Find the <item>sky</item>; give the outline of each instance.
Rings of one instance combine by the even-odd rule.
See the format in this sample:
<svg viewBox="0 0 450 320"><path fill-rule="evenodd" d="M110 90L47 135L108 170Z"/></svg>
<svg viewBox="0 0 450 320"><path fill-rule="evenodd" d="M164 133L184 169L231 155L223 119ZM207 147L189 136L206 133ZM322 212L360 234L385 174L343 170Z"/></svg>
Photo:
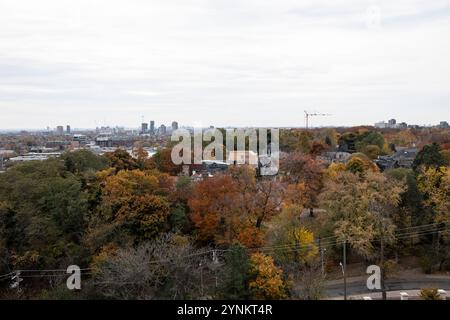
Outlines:
<svg viewBox="0 0 450 320"><path fill-rule="evenodd" d="M310 119L311 126L347 126L368 124L392 118L412 124L436 124L443 120L450 121L450 0L313 0L96 0L0 0L0 129L41 128L70 124L74 128L90 128L106 125L113 126L138 127L141 121L170 124L175 119L182 125L221 126L304 126L304 110L330 115Z"/></svg>

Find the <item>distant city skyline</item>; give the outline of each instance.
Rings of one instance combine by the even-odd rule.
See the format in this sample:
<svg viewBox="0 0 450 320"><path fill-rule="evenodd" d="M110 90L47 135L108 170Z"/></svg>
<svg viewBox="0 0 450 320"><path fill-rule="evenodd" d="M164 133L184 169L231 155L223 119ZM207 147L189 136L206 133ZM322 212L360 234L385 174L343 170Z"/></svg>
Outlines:
<svg viewBox="0 0 450 320"><path fill-rule="evenodd" d="M450 119L450 36L450 2L443 0L337 0L300 1L290 0L207 0L135 0L125 1L109 0L89 1L51 0L31 1L1 0L0 5L0 131L15 129L42 129L70 125L72 129L110 126L139 127L143 116L146 122L155 121L158 127L162 123L169 127L174 120L182 126L304 127L304 110L329 114L330 116L311 119L310 126L345 126L370 125L393 118L409 124L434 125Z"/></svg>
<svg viewBox="0 0 450 320"><path fill-rule="evenodd" d="M49 131L62 133L72 133L75 131L80 131L102 129L117 129L134 130L143 133L148 133L152 132L149 126L144 130L143 124L151 125L149 121L145 123L140 123L134 126L112 125L102 125L95 127L73 127L69 124L60 126L60 125L54 127L48 126L44 128L5 128L7 129L0 128L0 132L12 132L28 130L37 132L42 131L42 132ZM370 126L379 129L404 129L414 127L432 127L449 128L449 121L442 120L437 123L427 124L422 124L401 122L391 126L388 122L382 121L371 124L365 124L350 126L343 125L339 126L330 125L328 126L323 126L317 125L309 126L309 129L332 128L348 128L362 126ZM258 126L231 126L233 125L218 126L201 124L197 124L192 125L184 124L180 124L179 128L237 128L255 128ZM156 123L158 126L154 128L155 133L162 126L169 128L169 130L174 130L174 127L166 123ZM282 128L297 128L301 129L305 128L305 124L301 125L295 126L265 126L263 127ZM70 128L69 132L66 127Z"/></svg>

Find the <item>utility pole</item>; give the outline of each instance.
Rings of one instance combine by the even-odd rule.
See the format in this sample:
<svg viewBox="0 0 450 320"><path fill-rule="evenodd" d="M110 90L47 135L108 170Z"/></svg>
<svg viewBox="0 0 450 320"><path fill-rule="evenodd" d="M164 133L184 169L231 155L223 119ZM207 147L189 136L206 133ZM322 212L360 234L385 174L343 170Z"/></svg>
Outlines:
<svg viewBox="0 0 450 320"><path fill-rule="evenodd" d="M382 300L387 300L387 296L385 284L385 261L384 263L385 257L384 251L385 249L385 238L384 240L385 234L385 221L382 211L379 215L381 220L379 224L380 230L381 239L380 242L380 278L381 276L380 282L382 294Z"/></svg>
<svg viewBox="0 0 450 320"><path fill-rule="evenodd" d="M321 267L322 277L325 273L324 266L324 250L322 247L321 252Z"/></svg>
<svg viewBox="0 0 450 320"><path fill-rule="evenodd" d="M346 252L346 241L344 238L343 245L343 267L342 265L344 280L344 300L347 300L347 287L346 270L347 261Z"/></svg>
<svg viewBox="0 0 450 320"><path fill-rule="evenodd" d="M381 282L382 298L383 300L387 300L387 295L385 285L385 281L384 262L384 241L383 237L384 235L382 233L381 242L381 248L380 252L381 256L380 262L381 266L380 270L381 276Z"/></svg>
<svg viewBox="0 0 450 320"><path fill-rule="evenodd" d="M200 273L201 289L201 295L203 299L204 296L203 280L203 266L201 261L199 265L200 269Z"/></svg>
<svg viewBox="0 0 450 320"><path fill-rule="evenodd" d="M17 289L17 293L19 297L22 291L20 287L20 282L24 281L22 280L24 279L20 278L21 272L17 270L11 278L12 282L13 281L10 286L11 289Z"/></svg>
<svg viewBox="0 0 450 320"><path fill-rule="evenodd" d="M327 250L323 248L321 244L321 239L319 239L319 246L321 254L321 268L322 276L326 275L325 274L324 263L324 251L325 251Z"/></svg>

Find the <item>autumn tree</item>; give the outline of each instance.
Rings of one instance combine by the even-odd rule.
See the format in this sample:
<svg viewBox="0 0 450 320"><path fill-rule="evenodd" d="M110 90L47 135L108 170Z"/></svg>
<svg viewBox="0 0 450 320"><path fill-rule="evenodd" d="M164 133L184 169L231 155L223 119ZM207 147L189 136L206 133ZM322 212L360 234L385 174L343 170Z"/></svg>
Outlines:
<svg viewBox="0 0 450 320"><path fill-rule="evenodd" d="M446 166L450 166L450 149L444 149L446 150L441 150L441 154L443 159L444 159L444 165Z"/></svg>
<svg viewBox="0 0 450 320"><path fill-rule="evenodd" d="M365 155L360 153L355 153L347 163L346 166L346 170L359 175L365 175L368 171L375 172L379 172L379 168Z"/></svg>
<svg viewBox="0 0 450 320"><path fill-rule="evenodd" d="M106 153L105 155L109 160L112 168L114 168L116 172L118 172L122 170L135 170L139 168L139 166L135 159L125 150L121 149L118 149L113 152Z"/></svg>
<svg viewBox="0 0 450 320"><path fill-rule="evenodd" d="M192 197L188 202L191 213L191 219L196 227L200 242L228 245L236 241L247 247L255 247L263 244L262 231L263 223L271 218L278 212L282 199L282 188L279 183L270 179L264 179L256 180L255 169L245 166L231 168L230 175L218 175L199 182L193 189Z"/></svg>
<svg viewBox="0 0 450 320"><path fill-rule="evenodd" d="M304 183L292 183L287 185L283 199L283 203L284 207L289 207L297 209L298 215L302 215L301 214L308 201L306 194L306 188Z"/></svg>
<svg viewBox="0 0 450 320"><path fill-rule="evenodd" d="M254 299L277 300L286 298L286 285L283 278L283 271L275 265L272 257L259 253L253 253L250 258L250 276L249 287Z"/></svg>
<svg viewBox="0 0 450 320"><path fill-rule="evenodd" d="M450 233L448 229L450 218L450 167L445 167L435 168L431 167L427 169L423 168L422 173L418 175L417 180L419 189L423 195L423 201L424 207L428 214L429 221L437 224L437 228L443 229L440 231L435 231L433 235L432 244L432 257L425 253L425 258L428 256L431 262L439 262L439 270L442 270L444 264L450 257L449 253L450 251ZM432 264L428 268L433 269Z"/></svg>
<svg viewBox="0 0 450 320"><path fill-rule="evenodd" d="M329 179L333 180L337 179L338 175L343 172L347 169L345 164L341 163L331 163L327 168L325 171L325 179Z"/></svg>
<svg viewBox="0 0 450 320"><path fill-rule="evenodd" d="M309 152L311 156L315 158L315 157L319 156L329 148L329 146L328 144L324 144L320 142L314 140L311 146L310 152Z"/></svg>
<svg viewBox="0 0 450 320"><path fill-rule="evenodd" d="M361 148L361 152L371 159L375 159L380 155L382 154L382 149L377 145L368 145Z"/></svg>
<svg viewBox="0 0 450 320"><path fill-rule="evenodd" d="M148 152L141 146L138 147L138 148L133 151L133 154L137 165L140 170L148 170L155 169L155 163L149 156Z"/></svg>
<svg viewBox="0 0 450 320"><path fill-rule="evenodd" d="M295 130L281 130L280 135L280 149L286 152L301 152L307 154L311 151L313 136L311 132L303 130L293 129Z"/></svg>
<svg viewBox="0 0 450 320"><path fill-rule="evenodd" d="M433 212L432 221L436 223L450 221L450 167L442 167L438 168L432 168L424 169L422 173L418 175L418 187L424 196L424 201L425 207Z"/></svg>
<svg viewBox="0 0 450 320"><path fill-rule="evenodd" d="M310 216L314 216L314 207L317 206L317 198L319 195L323 186L324 165L320 161L312 158L312 157L303 155L298 153L291 153L281 164L281 168L285 173L287 182L291 184L296 184L303 183L305 190L305 197L306 201L305 205L310 211Z"/></svg>
<svg viewBox="0 0 450 320"><path fill-rule="evenodd" d="M333 226L333 232L339 241L346 240L356 252L365 257L371 257L374 253L373 240L380 237L390 238L394 231L394 226L391 219L391 213L396 210L400 202L404 187L402 183L394 180L388 179L383 174L368 172L364 178L349 172L343 172L338 175L337 179L327 181L324 191L321 196L321 203L327 210L330 216L330 220Z"/></svg>
<svg viewBox="0 0 450 320"><path fill-rule="evenodd" d="M318 257L319 247L314 238L314 234L304 225L304 219L301 219L295 211L295 206L287 205L283 210L281 214L272 221L272 227L268 231L266 236L268 243L272 249L269 251L278 265L283 269L287 276L289 283L296 283L290 289L290 295L294 297L310 298L313 296L317 297L321 293L323 281L323 277L318 267Z"/></svg>
<svg viewBox="0 0 450 320"><path fill-rule="evenodd" d="M235 182L230 176L224 175L219 175L212 178L201 181L195 185L192 196L188 203L191 213L190 217L196 229L196 234L199 242L206 244L231 244L236 238L243 226L245 220L240 210L240 205L238 202L238 194Z"/></svg>
<svg viewBox="0 0 450 320"><path fill-rule="evenodd" d="M424 300L442 300L442 298L437 288L422 288L420 292L420 297Z"/></svg>
<svg viewBox="0 0 450 320"><path fill-rule="evenodd" d="M275 249L277 257L280 261L294 263L299 267L311 264L317 258L318 248L314 240L314 234L302 226L298 226L294 224L285 226L283 231L280 235L278 240L275 244L280 249Z"/></svg>
<svg viewBox="0 0 450 320"><path fill-rule="evenodd" d="M392 134L385 134L385 136L388 141L396 146L400 146L409 147L413 145L413 143L417 141L417 138L410 129L402 129L404 130L399 130L399 131Z"/></svg>
<svg viewBox="0 0 450 320"><path fill-rule="evenodd" d="M279 182L273 179L264 180L264 179L257 183L257 190L255 198L255 205L252 213L256 218L256 228L261 229L263 222L264 222L270 219L279 212L280 208L283 198L283 193L284 189L283 185Z"/></svg>
<svg viewBox="0 0 450 320"><path fill-rule="evenodd" d="M242 212L247 214L249 218L254 222L254 227L257 229L261 229L265 221L269 220L278 213L283 198L282 195L284 188L281 183L272 178L266 178L262 177L257 180L255 169L249 166L241 166L237 167L232 167L230 170L232 178L235 182L242 206Z"/></svg>
<svg viewBox="0 0 450 320"><path fill-rule="evenodd" d="M165 149L161 149L153 156L152 161L153 161L156 168L157 169L162 172L172 175L178 175L181 171L183 166L179 165L175 165L172 160L171 154L173 149L169 148L163 148Z"/></svg>
<svg viewBox="0 0 450 320"><path fill-rule="evenodd" d="M114 175L108 175L102 178L102 198L101 203L91 221L90 233L88 237L89 242L95 247L106 244L110 242L122 243L133 242L154 238L165 228L165 224L169 213L169 203L167 197L170 191L170 181L167 175L154 171L143 172L139 170L123 171L123 170Z"/></svg>

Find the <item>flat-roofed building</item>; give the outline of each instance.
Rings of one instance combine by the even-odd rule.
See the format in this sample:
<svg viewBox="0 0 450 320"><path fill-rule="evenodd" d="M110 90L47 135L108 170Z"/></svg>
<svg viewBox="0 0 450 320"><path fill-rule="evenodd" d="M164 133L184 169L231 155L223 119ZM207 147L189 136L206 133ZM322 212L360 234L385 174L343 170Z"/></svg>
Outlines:
<svg viewBox="0 0 450 320"><path fill-rule="evenodd" d="M254 166L258 166L258 162L259 160L257 152L244 150L240 150L238 151L230 151L228 155L227 162L233 164L245 164Z"/></svg>

